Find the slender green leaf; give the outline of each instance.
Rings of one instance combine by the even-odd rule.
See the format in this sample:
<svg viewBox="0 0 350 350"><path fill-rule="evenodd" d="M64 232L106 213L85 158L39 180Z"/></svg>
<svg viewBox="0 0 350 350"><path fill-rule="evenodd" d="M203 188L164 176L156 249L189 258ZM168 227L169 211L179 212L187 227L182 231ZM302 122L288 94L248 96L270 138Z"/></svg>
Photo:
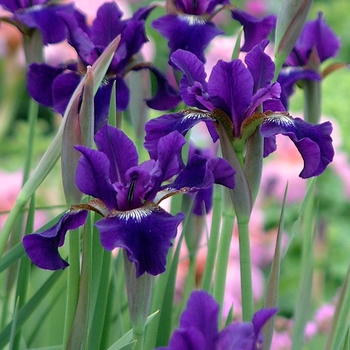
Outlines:
<svg viewBox="0 0 350 350"><path fill-rule="evenodd" d="M50 291L55 285L64 272L63 270L58 270L60 271L55 271L39 289L34 295L18 313L17 322L17 331L35 310L42 300ZM13 325L13 320L0 332L0 348L2 348L9 342Z"/></svg>
<svg viewBox="0 0 350 350"><path fill-rule="evenodd" d="M133 340L133 334L132 330L129 330L128 332L110 347L109 346L108 350L119 350L130 349L126 346L132 345L132 347L135 343ZM148 316L147 319L146 324L150 324L149 323L158 313L158 311L157 311Z"/></svg>
<svg viewBox="0 0 350 350"><path fill-rule="evenodd" d="M306 196L302 205L302 210L299 223L301 223L300 227L295 227L292 229L297 229L302 235L302 258L300 268L302 272L302 275L299 287L295 308L293 333L292 338L292 350L297 350L301 349L304 341L305 328L308 320L311 300L312 279L314 263L313 260L314 223L315 214L314 209L314 198L315 178L309 183L309 187Z"/></svg>
<svg viewBox="0 0 350 350"><path fill-rule="evenodd" d="M284 194L279 222L274 255L269 278L268 282L268 286L266 295L264 308L269 308L276 307L278 303L278 292L280 275L281 257L281 247L282 237L284 226L284 216L288 187L288 183L287 185ZM263 349L267 350L271 348L272 338L274 329L275 319L274 315L265 325L263 329L264 341Z"/></svg>
<svg viewBox="0 0 350 350"><path fill-rule="evenodd" d="M350 322L350 264L348 270L348 271L342 285L336 307L334 316L333 316L331 328L326 343L325 350L336 350L340 349L343 340L344 340L349 328Z"/></svg>

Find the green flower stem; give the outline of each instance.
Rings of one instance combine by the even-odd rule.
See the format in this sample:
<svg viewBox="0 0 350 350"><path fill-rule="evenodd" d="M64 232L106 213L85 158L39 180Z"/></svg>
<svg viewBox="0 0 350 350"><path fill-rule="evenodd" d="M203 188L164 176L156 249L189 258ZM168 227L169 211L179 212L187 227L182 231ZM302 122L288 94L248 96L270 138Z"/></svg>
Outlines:
<svg viewBox="0 0 350 350"><path fill-rule="evenodd" d="M304 119L308 122L315 124L319 123L321 115L321 82L314 80L305 80L303 85L304 97Z"/></svg>
<svg viewBox="0 0 350 350"><path fill-rule="evenodd" d="M219 319L221 319L225 290L227 270L229 258L230 246L232 237L234 221L235 217L233 210L230 205L227 210L223 213L223 218L222 229L220 235L220 239L217 257L215 277L214 278L213 296L218 302L220 306L220 314Z"/></svg>
<svg viewBox="0 0 350 350"><path fill-rule="evenodd" d="M238 217L239 248L240 254L240 268L241 282L242 316L244 322L251 322L254 311L253 297L252 286L252 277L251 258L250 247L249 224L249 220L240 220Z"/></svg>
<svg viewBox="0 0 350 350"><path fill-rule="evenodd" d="M81 272L78 301L73 323L67 345L66 350L86 349L90 320L90 308L92 288L92 255L93 233L94 214L90 212L86 223L83 230L82 241L82 255Z"/></svg>
<svg viewBox="0 0 350 350"><path fill-rule="evenodd" d="M38 103L32 99L30 99L29 104L29 112L28 116L29 128L28 142L27 146L25 162L23 178L23 185L28 179L30 174L32 163L33 153L35 134L36 127L39 107Z"/></svg>
<svg viewBox="0 0 350 350"><path fill-rule="evenodd" d="M65 320L64 335L63 342L65 348L67 344L71 328L73 323L77 305L78 301L79 290L80 276L80 239L79 230L70 231L68 236L69 248L69 261L70 265L68 271L67 291Z"/></svg>
<svg viewBox="0 0 350 350"><path fill-rule="evenodd" d="M144 349L144 341L146 321L150 311L150 305L152 293L152 277L150 274L146 273L136 278L136 270L135 263L130 262L124 249L124 267L125 271L126 287L129 305L129 311L133 334L133 339L137 341L133 349L136 350L140 350Z"/></svg>
<svg viewBox="0 0 350 350"><path fill-rule="evenodd" d="M222 202L220 194L223 190L219 187L215 187L213 199L213 206L211 226L210 235L208 243L208 251L202 283L202 289L208 291L206 292L211 292L212 286L212 280L215 262L218 245L220 228L221 218Z"/></svg>

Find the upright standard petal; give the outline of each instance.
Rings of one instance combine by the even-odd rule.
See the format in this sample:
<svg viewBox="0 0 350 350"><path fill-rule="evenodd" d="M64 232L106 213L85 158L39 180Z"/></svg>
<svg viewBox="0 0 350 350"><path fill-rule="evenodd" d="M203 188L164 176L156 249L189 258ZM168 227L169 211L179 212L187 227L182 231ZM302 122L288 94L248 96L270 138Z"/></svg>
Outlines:
<svg viewBox="0 0 350 350"><path fill-rule="evenodd" d="M266 39L272 30L276 25L277 18L274 14L260 19L249 14L239 9L231 10L231 15L233 19L237 20L241 23L243 27L245 40L244 44L241 49L243 52L247 52L251 50L254 46L259 44L262 40Z"/></svg>
<svg viewBox="0 0 350 350"><path fill-rule="evenodd" d="M312 50L315 46L321 63L328 59L337 55L341 45L340 40L335 34L333 30L326 23L321 12L320 12L317 19L309 22L305 26L292 51L287 60L288 65L297 66L302 66L307 65Z"/></svg>
<svg viewBox="0 0 350 350"><path fill-rule="evenodd" d="M75 148L83 154L79 161L76 173L76 182L77 186L81 192L90 195L103 201L110 210L117 207L117 201L115 188L111 182L110 177L110 172L111 164L106 154L100 151L95 150L82 146L75 146Z"/></svg>
<svg viewBox="0 0 350 350"><path fill-rule="evenodd" d="M182 14L177 15L173 14L168 14L156 20L151 25L160 32L168 41L168 45L170 49L170 55L178 49L181 49L189 51L196 55L202 62L205 62L204 50L213 38L220 34L225 33L204 17L192 15ZM169 64L173 66L173 64L169 59Z"/></svg>
<svg viewBox="0 0 350 350"><path fill-rule="evenodd" d="M147 201L143 207L123 212L116 212L97 222L96 225L100 232L101 243L105 249L111 250L117 247L126 249L128 258L132 262L136 263L136 273L138 277L146 272L153 275L157 275L165 271L166 259L168 251L172 244L171 241L176 235L177 227L184 218L184 214L180 213L175 216L173 216L154 204Z"/></svg>
<svg viewBox="0 0 350 350"><path fill-rule="evenodd" d="M86 220L88 212L85 210L80 210L78 211L72 211L65 213L55 225L44 231L24 236L23 243L26 253L35 265L43 269L54 270L63 269L70 265L63 259L62 259L57 249L64 244L65 236L68 230L73 230L83 225Z"/></svg>
<svg viewBox="0 0 350 350"><path fill-rule="evenodd" d="M245 66L241 60L236 59L230 62L225 62L221 60L215 65L211 73L208 84L208 91L212 102L215 107L220 109L231 117L234 127L234 136L239 137L241 126L246 117L245 113L248 107L250 106L253 93L254 83L253 78L249 70Z"/></svg>
<svg viewBox="0 0 350 350"><path fill-rule="evenodd" d="M109 177L112 183L119 182L126 184L125 174L128 169L134 166L138 165L138 154L135 145L127 135L119 129L106 124L99 131L95 136L95 140L98 150L104 153L107 157L110 163L109 173Z"/></svg>
<svg viewBox="0 0 350 350"><path fill-rule="evenodd" d="M333 160L334 152L331 135L332 130L332 126L330 122L326 122L316 125L306 122L299 118L293 118L285 114L280 116L272 116L268 117L264 120L261 128L261 132L264 137L270 138L277 134L282 134L287 136L291 139L298 149L304 161L304 167L299 176L303 178L307 178L320 175L326 168L329 163Z"/></svg>
<svg viewBox="0 0 350 350"><path fill-rule="evenodd" d="M265 53L264 50L268 44L268 40L263 40L260 44L255 46L245 57L245 62L249 70L252 75L254 83L254 94L261 88L263 88L270 84L274 76L275 66L270 56Z"/></svg>
<svg viewBox="0 0 350 350"><path fill-rule="evenodd" d="M191 52L179 49L172 54L170 58L176 68L182 71L183 75L180 82L180 90L181 96L185 104L189 106L196 107L200 109L214 109L209 100L209 95L207 91L206 73L204 68L204 64Z"/></svg>

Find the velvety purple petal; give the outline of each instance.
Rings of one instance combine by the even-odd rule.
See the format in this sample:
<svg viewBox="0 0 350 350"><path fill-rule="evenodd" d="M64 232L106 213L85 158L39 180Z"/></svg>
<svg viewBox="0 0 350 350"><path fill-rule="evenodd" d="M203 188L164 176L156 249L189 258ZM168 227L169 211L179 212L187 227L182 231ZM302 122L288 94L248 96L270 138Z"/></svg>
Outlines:
<svg viewBox="0 0 350 350"><path fill-rule="evenodd" d="M258 89L266 87L272 80L274 76L275 66L270 56L264 53L264 50L268 44L268 40L265 40L259 44L261 45L257 45L245 56L245 62L248 68L252 75L254 82L254 91L255 93Z"/></svg>
<svg viewBox="0 0 350 350"><path fill-rule="evenodd" d="M185 138L177 131L173 131L160 139L157 145L158 152L157 155L157 161L161 170L162 174L162 181L165 181L169 179L173 176L179 173L182 165L181 156L181 151L186 142Z"/></svg>
<svg viewBox="0 0 350 350"><path fill-rule="evenodd" d="M157 6L156 4L152 4L147 6L138 8L134 13L131 20L146 20L150 14Z"/></svg>
<svg viewBox="0 0 350 350"><path fill-rule="evenodd" d="M123 21L120 20L123 14L118 5L114 2L106 2L100 6L97 12L95 20L93 21L92 30L92 35L91 39L96 46L107 47L111 41L115 38L122 32L126 25Z"/></svg>
<svg viewBox="0 0 350 350"><path fill-rule="evenodd" d="M198 59L195 55L188 51L179 49L172 54L170 59L175 67L183 72L183 76L180 82L180 92L183 100L186 105L203 109L214 109L209 100L209 96L207 89L206 75L203 62Z"/></svg>
<svg viewBox="0 0 350 350"><path fill-rule="evenodd" d="M246 68L241 60L236 59L230 62L225 62L221 60L215 65L211 73L208 84L208 91L212 102L214 106L222 110L231 117L235 128L236 137L237 137L242 123L246 117L245 113L251 102L254 84L253 78L249 70Z"/></svg>
<svg viewBox="0 0 350 350"><path fill-rule="evenodd" d="M55 43L62 41L67 38L67 30L65 22L60 16L60 13L73 13L74 9L74 4L60 5L54 5L50 4L50 6L44 6L46 5L31 8L26 11L16 13L16 18L18 19L30 28L38 28L41 32L43 37L43 41L44 45Z"/></svg>
<svg viewBox="0 0 350 350"><path fill-rule="evenodd" d="M175 330L170 340L169 347L165 349L174 350L210 350L206 345L207 341L204 334L200 331L193 327L190 327L186 329L179 329Z"/></svg>
<svg viewBox="0 0 350 350"><path fill-rule="evenodd" d="M273 136L265 137L264 138L264 146L263 157L266 157L272 153L277 149L276 137L274 134Z"/></svg>
<svg viewBox="0 0 350 350"><path fill-rule="evenodd" d="M179 113L163 115L163 116L153 119L146 123L145 128L146 133L144 146L149 153L151 158L154 159L157 157L157 145L160 138L176 130L184 135L195 125L202 121L207 121L212 123L214 121L209 117L203 114L199 114L194 113L187 115L183 112L179 112Z"/></svg>
<svg viewBox="0 0 350 350"><path fill-rule="evenodd" d="M214 177L214 181L216 184L220 184L229 188L232 189L234 188L235 184L234 176L236 172L227 160L222 158L213 158L208 160L207 165L208 168L212 173Z"/></svg>
<svg viewBox="0 0 350 350"><path fill-rule="evenodd" d="M146 272L152 275L157 275L165 271L166 259L168 251L172 244L171 241L176 235L177 227L184 218L184 214L180 213L175 216L173 216L157 206L147 203L144 207L124 212L120 212L114 216L110 216L98 221L95 226L100 230L101 243L105 249L111 250L117 247L123 248L127 250L128 259L136 264L136 274L137 278Z"/></svg>
<svg viewBox="0 0 350 350"><path fill-rule="evenodd" d="M161 187L161 184L175 175L178 174L183 166L181 151L183 146L186 142L185 138L177 131L173 131L160 139L156 146L154 159L156 160L155 166L152 170L152 176L153 188L147 193L146 200L153 201Z"/></svg>
<svg viewBox="0 0 350 350"><path fill-rule="evenodd" d="M304 167L299 176L303 178L307 178L320 175L325 169L329 163L333 160L334 152L331 135L332 130L332 126L330 122L326 122L321 124L316 125L308 123L299 118L294 119L290 117L285 116L281 117L270 117L265 120L262 125L261 132L264 137L270 137L279 133L288 136L294 143L298 149L304 161Z"/></svg>
<svg viewBox="0 0 350 350"><path fill-rule="evenodd" d="M19 3L13 0L0 0L0 4L4 9L9 11L13 13L15 13L18 9L22 8Z"/></svg>
<svg viewBox="0 0 350 350"><path fill-rule="evenodd" d="M299 38L296 43L294 48L287 60L288 64L295 66L303 66L307 64L309 57L314 46L316 46L317 52L321 63L327 59L337 55L341 45L340 40L324 20L322 13L318 13L318 19L308 22L305 26Z"/></svg>
<svg viewBox="0 0 350 350"><path fill-rule="evenodd" d="M68 230L73 230L83 225L86 220L88 212L85 210L78 210L80 211L66 212L55 225L44 231L28 235L23 238L23 243L26 253L35 265L43 269L54 270L63 269L69 265L66 261L62 259L57 249L64 244L65 236Z"/></svg>
<svg viewBox="0 0 350 350"><path fill-rule="evenodd" d="M175 88L170 85L165 75L161 72L155 67L152 65L149 64L145 65L138 65L132 69L136 71L143 69L147 69L153 73L157 83L155 95L151 98L146 100L147 105L151 108L158 110L166 110L174 108L181 102L181 98L178 92Z"/></svg>
<svg viewBox="0 0 350 350"><path fill-rule="evenodd" d="M300 80L306 79L307 80L320 80L322 79L319 73L313 70L302 67L288 67L281 70L277 80L282 87L280 99L284 106L286 110L288 110L289 102L289 98L294 92L294 88L296 83Z"/></svg>
<svg viewBox="0 0 350 350"><path fill-rule="evenodd" d="M238 323L238 322L228 326L221 331L217 340L215 350L257 350L261 348L257 347L263 344L256 342L256 336L254 330L253 324L249 323Z"/></svg>
<svg viewBox="0 0 350 350"><path fill-rule="evenodd" d="M117 70L117 73L122 73L128 65L132 56L139 52L143 44L147 42L148 40L145 33L144 21L132 20L128 20L126 26L121 34L121 40L118 46L117 50L120 60L117 67L113 67L111 64L112 70Z"/></svg>
<svg viewBox="0 0 350 350"><path fill-rule="evenodd" d="M203 350L207 349L210 350L215 349L215 341L218 334L218 323L219 305L213 297L208 293L204 291L193 291L188 301L187 306L180 319L180 328L188 331L195 329L203 335L206 341L205 346Z"/></svg>
<svg viewBox="0 0 350 350"><path fill-rule="evenodd" d="M151 25L160 32L168 41L168 45L170 49L170 55L178 49L181 49L189 51L196 55L202 62L205 62L204 50L213 38L220 34L225 33L213 24L202 17L198 17L190 15L181 14L180 15L169 14L155 20ZM171 61L168 62L172 65Z"/></svg>
<svg viewBox="0 0 350 350"><path fill-rule="evenodd" d="M278 309L276 308L271 308L269 309L262 309L256 312L253 317L252 321L254 328L254 330L257 337L260 332L261 332L263 327L268 320L274 315L277 313Z"/></svg>
<svg viewBox="0 0 350 350"><path fill-rule="evenodd" d="M54 80L52 85L53 105L53 109L57 112L63 115L70 100L75 90L79 84L82 77L78 73L74 72L69 72L60 75Z"/></svg>
<svg viewBox="0 0 350 350"><path fill-rule="evenodd" d="M249 52L254 46L260 44L261 41L267 38L271 31L276 25L277 16L271 15L260 19L249 14L239 9L234 9L236 10L231 11L232 18L239 21L242 24L244 32L245 42L240 51Z"/></svg>
<svg viewBox="0 0 350 350"><path fill-rule="evenodd" d="M95 136L95 140L98 150L104 153L107 157L110 163L109 176L112 183L117 182L125 184L127 183L125 176L127 170L132 167L138 165L138 156L136 148L132 141L119 129L106 124L99 131Z"/></svg>
<svg viewBox="0 0 350 350"><path fill-rule="evenodd" d="M193 202L193 208L192 210L193 214L200 216L207 214L211 210L212 206L213 190L213 186L209 187L210 188L200 190L196 193Z"/></svg>
<svg viewBox="0 0 350 350"><path fill-rule="evenodd" d="M214 184L214 177L212 172L208 169L207 164L208 160L206 158L199 155L194 155L188 162L186 166L175 180L174 183L169 186L167 186L178 190L184 187L188 187L190 191L196 191L202 189L208 188Z"/></svg>
<svg viewBox="0 0 350 350"><path fill-rule="evenodd" d="M277 99L280 97L281 89L279 83L272 83L263 88L260 88L253 96L251 100L251 104L247 110L246 111L246 116L249 116L256 111L257 108L265 102L270 100L273 99ZM282 111L279 108L278 111Z"/></svg>
<svg viewBox="0 0 350 350"><path fill-rule="evenodd" d="M92 65L95 61L97 59L97 55L93 48L95 48L88 34L85 30L85 24L83 28L80 27L81 17L76 13L72 14L62 14L61 16L65 22L67 26L68 32L68 42L77 52L79 56L85 65Z"/></svg>
<svg viewBox="0 0 350 350"><path fill-rule="evenodd" d="M33 63L29 65L27 77L27 85L28 91L30 95L34 100L43 105L49 107L53 107L53 102L52 87L54 80L66 69L63 67L55 67L45 64Z"/></svg>
<svg viewBox="0 0 350 350"><path fill-rule="evenodd" d="M111 164L106 154L102 152L82 146L75 146L75 148L83 154L79 161L76 173L76 184L80 191L88 195L90 195L103 201L110 210L116 208L117 206L116 192L109 176L110 172Z"/></svg>
<svg viewBox="0 0 350 350"><path fill-rule="evenodd" d="M115 80L116 82L116 107L118 111L125 111L127 108L129 104L130 96L129 88L126 83L122 76L118 75L117 75Z"/></svg>

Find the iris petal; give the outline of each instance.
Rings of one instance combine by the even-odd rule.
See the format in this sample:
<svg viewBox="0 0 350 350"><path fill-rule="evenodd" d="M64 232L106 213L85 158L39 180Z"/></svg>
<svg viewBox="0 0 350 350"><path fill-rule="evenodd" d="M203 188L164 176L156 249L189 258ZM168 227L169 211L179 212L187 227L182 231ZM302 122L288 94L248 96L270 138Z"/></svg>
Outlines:
<svg viewBox="0 0 350 350"><path fill-rule="evenodd" d="M28 235L23 238L23 243L26 253L35 265L43 269L54 270L66 268L69 264L64 260L61 257L58 251L58 247L62 246L64 242L65 236L68 230L73 230L83 225L86 220L88 211L84 210L80 210L78 211L68 212L61 217L57 224L44 231Z"/></svg>
<svg viewBox="0 0 350 350"><path fill-rule="evenodd" d="M96 225L100 232L101 243L105 249L111 250L117 247L123 248L127 250L128 259L136 264L136 273L138 277L146 272L153 275L157 275L165 271L166 259L168 251L172 244L171 241L176 235L177 227L184 218L184 214L180 213L175 216L173 216L154 204L146 203L144 207L124 212L119 212L115 215L107 217L97 222Z"/></svg>
<svg viewBox="0 0 350 350"><path fill-rule="evenodd" d="M263 122L261 130L263 136L269 138L279 133L288 136L294 143L298 149L304 161L304 167L299 176L303 178L307 178L320 175L325 169L329 163L333 160L334 154L334 150L332 144L332 139L330 135L332 131L332 126L330 122L326 122L316 125L308 123L299 118L295 118L295 119L285 115L281 117L269 117Z"/></svg>
<svg viewBox="0 0 350 350"><path fill-rule="evenodd" d="M168 14L156 20L151 25L160 32L168 41L168 45L170 49L170 55L178 49L184 49L193 53L203 62L205 62L204 50L212 39L218 35L225 33L211 22L207 21L204 17L182 14L178 15L172 14ZM172 63L169 59L169 64L172 65Z"/></svg>

